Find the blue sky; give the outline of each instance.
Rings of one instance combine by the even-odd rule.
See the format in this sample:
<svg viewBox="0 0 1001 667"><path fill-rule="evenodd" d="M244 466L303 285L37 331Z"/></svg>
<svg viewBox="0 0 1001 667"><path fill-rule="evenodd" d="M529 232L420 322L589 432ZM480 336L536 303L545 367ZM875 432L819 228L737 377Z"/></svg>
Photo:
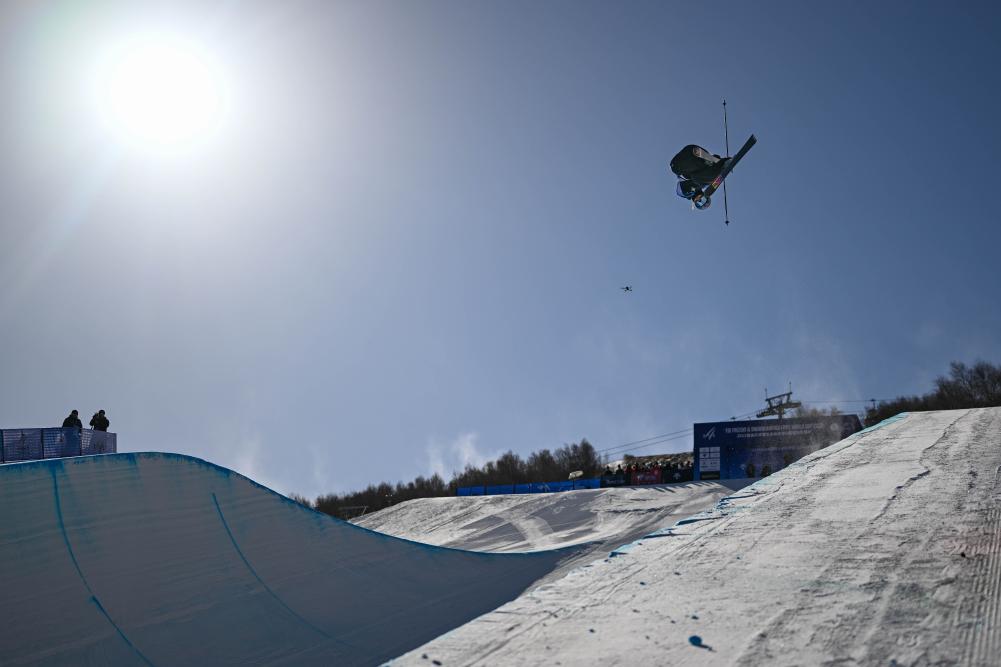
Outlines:
<svg viewBox="0 0 1001 667"><path fill-rule="evenodd" d="M998 253L1001 242L990 171L1001 144L996 118L999 10L991 4L890 3L264 2L142 4L52 2L5 5L0 14L1 82L6 112L0 124L0 341L0 424L9 427L57 424L71 408L107 411L123 451L181 451L236 469L279 491L314 495L456 469L511 449L523 455L587 438L600 449L753 410L791 381L796 397L811 402L926 393L952 360L1001 362ZM159 155L123 141L94 113L94 63L107 43L154 26L205 45L216 57L230 106L218 132L179 154ZM667 162L687 142L722 151L721 99L728 99L732 151L753 131L760 141L728 181L732 224L725 228L720 197L703 213L677 198ZM683 438L642 453L691 448Z"/></svg>

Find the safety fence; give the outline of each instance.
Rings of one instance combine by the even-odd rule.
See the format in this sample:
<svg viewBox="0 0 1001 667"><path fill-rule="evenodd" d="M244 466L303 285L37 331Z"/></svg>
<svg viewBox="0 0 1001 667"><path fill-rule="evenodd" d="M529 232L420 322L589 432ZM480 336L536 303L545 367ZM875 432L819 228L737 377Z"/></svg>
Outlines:
<svg viewBox="0 0 1001 667"><path fill-rule="evenodd" d="M117 438L115 433L85 429L81 430L71 428L47 428L1 429L2 447L0 454L0 463L112 453L117 453Z"/></svg>
<svg viewBox="0 0 1001 667"><path fill-rule="evenodd" d="M505 485L458 487L457 496L471 496L517 494L547 493L567 491L578 489L593 489L600 488L601 484L600 478L582 479L543 483L529 483Z"/></svg>

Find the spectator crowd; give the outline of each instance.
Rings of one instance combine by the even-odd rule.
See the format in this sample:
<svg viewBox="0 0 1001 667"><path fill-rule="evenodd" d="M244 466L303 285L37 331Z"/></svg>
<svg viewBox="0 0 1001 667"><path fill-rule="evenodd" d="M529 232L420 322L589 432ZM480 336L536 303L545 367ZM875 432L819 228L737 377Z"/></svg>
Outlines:
<svg viewBox="0 0 1001 667"><path fill-rule="evenodd" d="M601 476L601 486L606 487L674 483L693 481L693 463L691 459L680 462L672 460L657 459L628 462L625 468L619 463L614 470L607 464Z"/></svg>

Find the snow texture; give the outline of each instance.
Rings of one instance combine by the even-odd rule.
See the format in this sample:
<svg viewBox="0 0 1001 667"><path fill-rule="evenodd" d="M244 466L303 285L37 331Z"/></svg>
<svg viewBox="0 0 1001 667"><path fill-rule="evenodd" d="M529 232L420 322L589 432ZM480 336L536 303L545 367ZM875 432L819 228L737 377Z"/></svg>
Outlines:
<svg viewBox="0 0 1001 667"><path fill-rule="evenodd" d="M309 510L234 473L194 458L168 454L120 454L0 465L0 564L1 665L329 665L378 664L510 600L571 555L567 550L527 554L482 554L424 545L372 532Z"/></svg>
<svg viewBox="0 0 1001 667"><path fill-rule="evenodd" d="M436 545L486 552L525 552L577 545L581 549L539 583L558 578L574 567L588 563L652 532L711 507L718 501L754 481L746 480L706 481L644 487L629 487L571 491L557 493L451 497L412 500L354 520L356 524L391 535Z"/></svg>
<svg viewBox="0 0 1001 667"><path fill-rule="evenodd" d="M720 501L714 508L620 551L622 555L592 562L398 658L393 665L620 665L999 665L1001 657L1001 408L913 413L832 445Z"/></svg>

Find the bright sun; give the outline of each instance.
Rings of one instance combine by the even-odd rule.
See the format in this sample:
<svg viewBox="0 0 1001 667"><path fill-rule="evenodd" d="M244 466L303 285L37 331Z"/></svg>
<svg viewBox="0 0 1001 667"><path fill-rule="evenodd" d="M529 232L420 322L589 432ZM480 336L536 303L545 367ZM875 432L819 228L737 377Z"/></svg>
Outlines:
<svg viewBox="0 0 1001 667"><path fill-rule="evenodd" d="M221 129L229 110L229 92L219 64L206 49L182 37L159 34L151 34L124 41L106 51L96 70L95 100L103 123L120 140L137 149L162 153L185 152L209 139Z"/></svg>

